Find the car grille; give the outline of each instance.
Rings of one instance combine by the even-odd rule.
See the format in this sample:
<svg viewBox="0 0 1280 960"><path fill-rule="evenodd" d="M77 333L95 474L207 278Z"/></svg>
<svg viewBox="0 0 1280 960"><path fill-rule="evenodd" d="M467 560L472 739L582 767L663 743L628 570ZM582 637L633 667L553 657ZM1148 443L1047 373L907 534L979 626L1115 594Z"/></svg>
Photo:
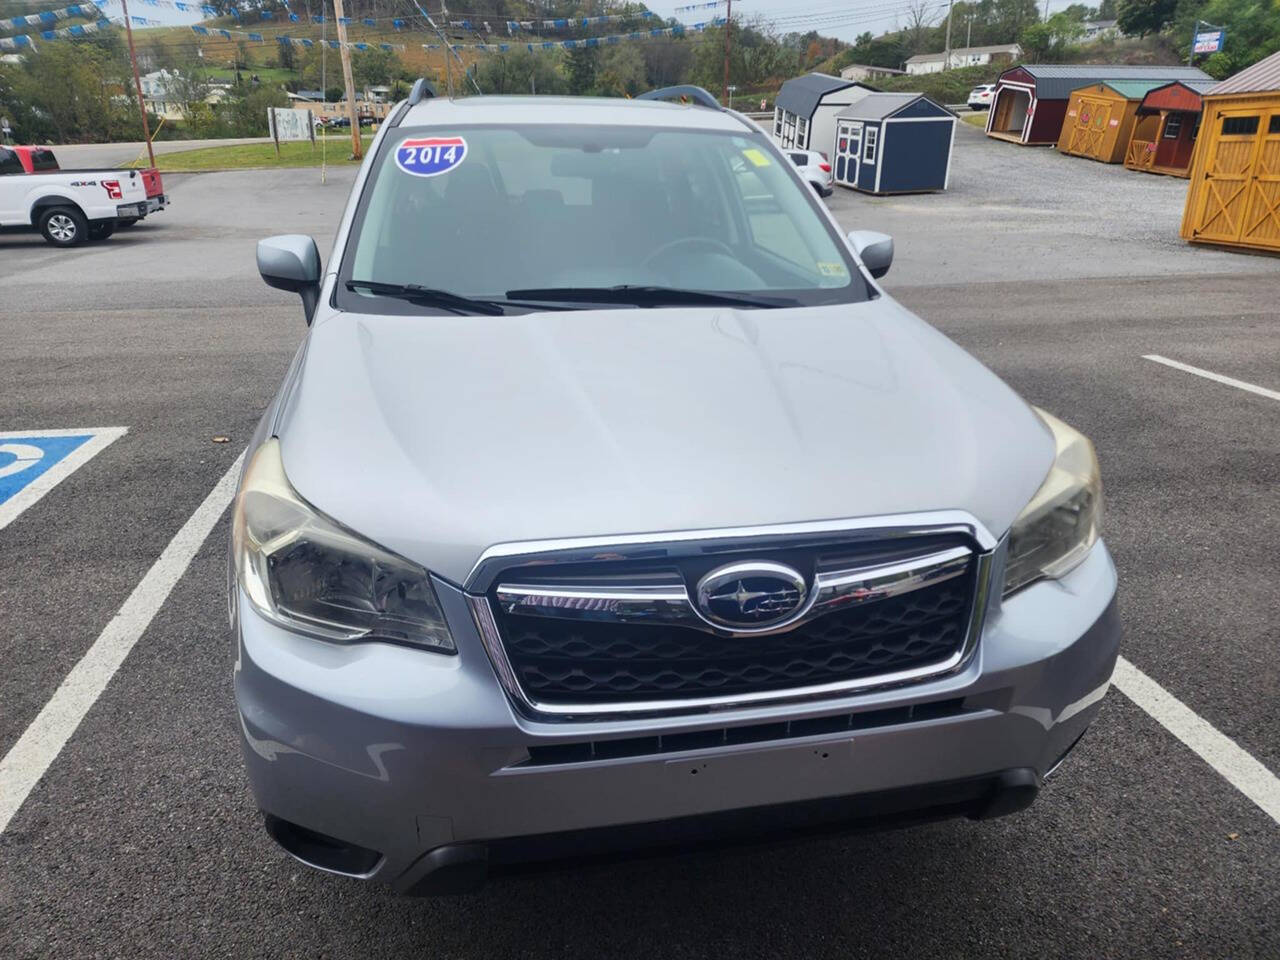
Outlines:
<svg viewBox="0 0 1280 960"><path fill-rule="evenodd" d="M955 660L965 647L971 616L978 565L976 557L969 559L961 574L895 596L837 607L779 632L743 635L689 623L617 622L605 614L580 617L514 612L495 602L492 615L513 677L530 702L549 704L599 704L696 699L812 687L921 670Z"/></svg>

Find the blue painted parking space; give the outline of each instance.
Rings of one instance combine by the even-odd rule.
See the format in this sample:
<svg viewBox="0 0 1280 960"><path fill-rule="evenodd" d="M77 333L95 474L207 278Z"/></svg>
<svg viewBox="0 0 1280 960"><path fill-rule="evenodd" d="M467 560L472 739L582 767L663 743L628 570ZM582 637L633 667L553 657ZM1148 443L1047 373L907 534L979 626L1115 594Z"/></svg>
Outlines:
<svg viewBox="0 0 1280 960"><path fill-rule="evenodd" d="M5 526L64 479L125 432L125 427L39 430L0 432L0 529Z"/></svg>

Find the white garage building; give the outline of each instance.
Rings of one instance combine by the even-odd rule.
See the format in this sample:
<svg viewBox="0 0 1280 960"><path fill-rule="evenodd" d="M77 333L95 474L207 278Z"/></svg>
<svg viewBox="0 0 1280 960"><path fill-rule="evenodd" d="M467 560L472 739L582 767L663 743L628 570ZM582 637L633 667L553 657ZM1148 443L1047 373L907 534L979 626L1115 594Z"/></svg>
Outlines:
<svg viewBox="0 0 1280 960"><path fill-rule="evenodd" d="M775 103L773 138L784 148L809 149L831 155L835 138L835 117L842 110L858 102L869 93L876 92L874 88L859 82L819 73L812 73L784 82Z"/></svg>

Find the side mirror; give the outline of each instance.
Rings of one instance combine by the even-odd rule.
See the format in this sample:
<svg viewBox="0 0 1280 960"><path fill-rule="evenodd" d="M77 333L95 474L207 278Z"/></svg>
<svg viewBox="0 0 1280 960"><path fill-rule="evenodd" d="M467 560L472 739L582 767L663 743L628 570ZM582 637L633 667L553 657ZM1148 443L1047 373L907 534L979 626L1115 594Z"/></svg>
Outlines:
<svg viewBox="0 0 1280 960"><path fill-rule="evenodd" d="M873 231L858 230L850 232L847 236L855 251L873 278L879 279L889 271L894 255L894 242L891 236Z"/></svg>
<svg viewBox="0 0 1280 960"><path fill-rule="evenodd" d="M306 322L310 326L318 303L322 267L319 253L315 242L311 237L303 235L281 235L260 240L257 246L257 266L263 279L270 287L298 293L302 298Z"/></svg>

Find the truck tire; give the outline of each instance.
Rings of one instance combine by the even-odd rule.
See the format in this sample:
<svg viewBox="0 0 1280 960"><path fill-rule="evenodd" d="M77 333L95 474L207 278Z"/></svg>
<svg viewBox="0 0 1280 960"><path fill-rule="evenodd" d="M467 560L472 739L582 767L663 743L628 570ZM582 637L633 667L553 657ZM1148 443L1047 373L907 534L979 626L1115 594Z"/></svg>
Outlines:
<svg viewBox="0 0 1280 960"><path fill-rule="evenodd" d="M88 239L91 241L102 241L107 239L114 233L116 226L115 222L108 221L106 222L99 222L90 224L88 230Z"/></svg>
<svg viewBox="0 0 1280 960"><path fill-rule="evenodd" d="M88 236L88 223L82 212L78 208L67 206L45 208L41 213L38 222L39 229L46 241L55 246L68 247L82 243Z"/></svg>

